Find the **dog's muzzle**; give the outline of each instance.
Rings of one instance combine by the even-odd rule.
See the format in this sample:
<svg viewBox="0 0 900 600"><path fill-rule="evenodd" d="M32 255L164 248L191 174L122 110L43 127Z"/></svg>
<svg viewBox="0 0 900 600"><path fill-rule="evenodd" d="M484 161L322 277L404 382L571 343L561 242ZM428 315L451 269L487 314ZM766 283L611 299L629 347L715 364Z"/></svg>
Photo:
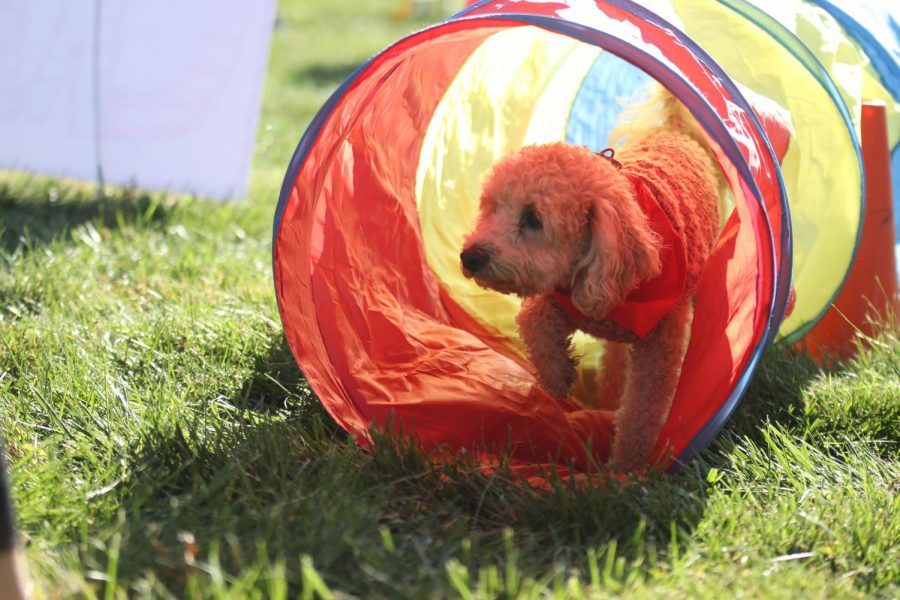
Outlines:
<svg viewBox="0 0 900 600"><path fill-rule="evenodd" d="M475 244L463 250L460 255L460 259L464 269L467 273L475 274L481 271L490 264L492 254L490 250L487 246L480 244Z"/></svg>

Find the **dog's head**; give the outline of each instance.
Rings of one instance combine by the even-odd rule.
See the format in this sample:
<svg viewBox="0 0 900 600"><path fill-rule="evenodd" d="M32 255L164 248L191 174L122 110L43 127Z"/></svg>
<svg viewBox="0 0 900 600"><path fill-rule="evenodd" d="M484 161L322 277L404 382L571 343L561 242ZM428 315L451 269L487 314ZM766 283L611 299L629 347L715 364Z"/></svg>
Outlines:
<svg viewBox="0 0 900 600"><path fill-rule="evenodd" d="M586 314L600 318L617 304L640 282L658 273L660 267L656 239L641 210L635 203L631 183L610 161L584 148L561 143L525 147L495 165L484 183L479 215L475 229L467 237L460 257L464 274L483 287L524 297L551 293L557 290L570 290L574 305Z"/></svg>

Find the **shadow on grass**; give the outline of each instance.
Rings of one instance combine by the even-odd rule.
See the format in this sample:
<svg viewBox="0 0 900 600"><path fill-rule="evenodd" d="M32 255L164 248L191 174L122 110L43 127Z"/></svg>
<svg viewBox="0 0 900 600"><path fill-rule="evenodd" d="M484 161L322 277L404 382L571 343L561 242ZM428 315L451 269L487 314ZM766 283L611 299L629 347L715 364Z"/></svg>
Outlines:
<svg viewBox="0 0 900 600"><path fill-rule="evenodd" d="M769 422L782 426L788 430L796 430L803 423L805 409L803 398L803 391L811 382L826 372L805 353L788 347L775 347L767 353L741 403L731 420L727 428L729 432L739 436L744 436L759 442L762 438L761 423ZM832 368L839 368L839 363Z"/></svg>
<svg viewBox="0 0 900 600"><path fill-rule="evenodd" d="M660 557L690 536L703 514L706 500L703 479L694 476L658 477L649 481L583 486L554 482L549 489L532 489L502 470L487 475L472 463L436 466L412 446L379 444L372 455L334 437L317 416L306 420L246 420L201 441L180 428L145 444L123 505L124 519L119 565L120 583L132 584L151 571L177 597L191 577L209 584L208 573L220 569L230 578L268 570L282 560L292 596L301 590L300 556L309 555L329 587L363 597L405 597L453 595L444 567L453 558L476 574L485 567L515 564L515 568L538 579L563 567L567 573L588 574L588 553L598 548L627 563L623 576L653 568L647 552ZM106 556L86 560L90 568L102 569Z"/></svg>
<svg viewBox="0 0 900 600"><path fill-rule="evenodd" d="M305 415L310 411L327 426L329 432L335 436L342 438L346 437L346 433L333 421L316 397L306 381L283 335L279 335L272 340L266 353L257 356L251 374L228 400L236 406L263 415L273 415L286 410L291 412L291 416Z"/></svg>
<svg viewBox="0 0 900 600"><path fill-rule="evenodd" d="M378 434L373 452L362 451L337 428L309 391L280 335L260 357L247 380L233 392L175 424L164 420L144 433L136 454L128 460L131 474L118 493L121 518L97 525L91 537L104 540L121 534L118 561L119 585L137 586L151 574L170 594L184 596L192 582L211 586L211 574L221 570L228 579L259 573L264 576L282 560L291 596L302 588L300 556L309 555L328 586L361 597L422 597L454 595L445 567L453 559L477 575L483 568L514 564L518 571L538 579L560 571L587 576L589 553L599 550L594 560L624 561L623 577L645 573L654 566L649 556L662 557L690 537L707 507L705 466L694 465L673 476L655 474L645 479L624 481L605 476L577 484L551 477L547 486L532 488L503 464L488 473L471 454L452 462L439 462L402 437ZM105 572L109 543L86 547L82 559L88 569Z"/></svg>
<svg viewBox="0 0 900 600"><path fill-rule="evenodd" d="M166 224L173 203L165 201L165 195L129 189L119 189L114 195L100 196L94 187L88 184L62 183L43 177L16 174L9 180L0 180L0 248L10 253L19 248L30 248L62 238L81 225L92 222L107 228L116 228L128 224Z"/></svg>
<svg viewBox="0 0 900 600"><path fill-rule="evenodd" d="M201 576L207 583L211 562L220 563L224 572L237 574L258 568L264 571L274 566L259 559L261 548L275 558L320 550L328 557L328 537L343 527L351 527L349 503L357 503L344 480L356 471L346 465L360 454L313 396L281 335L274 337L269 348L259 356L249 378L232 392L206 400L205 405L175 423L163 418L143 431L135 454L127 459L130 474L118 498L119 514L113 522L97 523L91 537L108 542L82 548L87 569L105 570L109 540L120 534L118 586L133 586L149 575L180 598L190 578ZM347 559L342 546L333 560ZM332 526L311 525L328 518Z"/></svg>
<svg viewBox="0 0 900 600"><path fill-rule="evenodd" d="M483 567L515 564L515 568L538 579L562 569L568 574L589 572L588 554L598 549L625 563L623 577L654 567L648 556L661 557L691 536L706 507L706 482L701 469L629 482L606 477L583 485L553 479L547 488L531 487L502 466L487 474L471 456L443 465L399 437L380 438L370 454L338 434L318 403L304 404L286 412L281 387L290 382L283 377L273 389L253 382L247 411L226 422L201 422L152 433L133 462L132 477L122 504L124 520L119 561L120 581L134 584L151 571L172 594L181 595L190 579L209 583L209 573L221 568L228 578L266 571L282 560L292 596L302 588L300 557L308 554L329 587L362 597L398 597L447 596L453 593L445 568L454 559L477 575ZM86 560L93 569L102 569L105 555ZM281 356L267 368L278 372Z"/></svg>

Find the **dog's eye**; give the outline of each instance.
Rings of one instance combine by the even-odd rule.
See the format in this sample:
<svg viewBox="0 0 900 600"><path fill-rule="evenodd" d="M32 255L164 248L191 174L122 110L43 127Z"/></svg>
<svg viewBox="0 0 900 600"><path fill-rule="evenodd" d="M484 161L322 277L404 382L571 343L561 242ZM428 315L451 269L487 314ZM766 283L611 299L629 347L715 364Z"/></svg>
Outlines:
<svg viewBox="0 0 900 600"><path fill-rule="evenodd" d="M533 206L527 206L521 215L520 218L519 226L521 230L539 231L544 227L539 216Z"/></svg>

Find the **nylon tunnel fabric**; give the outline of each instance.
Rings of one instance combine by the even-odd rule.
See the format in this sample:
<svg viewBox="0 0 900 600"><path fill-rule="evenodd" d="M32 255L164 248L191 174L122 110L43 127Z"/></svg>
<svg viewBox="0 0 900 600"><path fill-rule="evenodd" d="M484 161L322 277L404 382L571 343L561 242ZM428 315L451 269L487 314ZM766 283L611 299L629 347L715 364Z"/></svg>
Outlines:
<svg viewBox="0 0 900 600"><path fill-rule="evenodd" d="M799 1L678 0L643 3L576 0L553 2L497 0L479 3L446 22L401 40L359 69L325 105L300 142L285 179L275 222L273 257L277 298L289 344L314 391L340 425L368 444L370 427L398 423L427 448L497 450L511 446L513 462L523 468L562 459L579 469L605 459L613 429L612 414L546 398L532 378L513 324L518 300L482 290L461 276L458 261L463 236L474 224L482 178L494 161L524 144L562 140L602 150L625 98L653 78L677 94L707 133L730 184L734 206L699 284L691 338L672 410L656 449L683 463L708 444L735 407L763 351L777 336L792 342L819 318L841 286L857 244L863 194L858 137L860 99L886 98L892 147L896 147L900 115L887 78L837 17L817 3ZM579 336L582 372L574 397L588 398L601 343ZM797 293L796 308L782 324L792 267ZM784 128L787 113L794 131ZM775 156L784 154L780 171Z"/></svg>
<svg viewBox="0 0 900 600"><path fill-rule="evenodd" d="M795 339L820 318L839 290L852 263L859 234L863 194L861 166L857 133L859 122L850 120L849 114L860 114L861 70L858 58L836 29L822 26L814 29L821 37L816 46L829 45L828 56L823 56L844 78L832 87L825 70L816 68L815 59L791 44L793 34L778 23L792 23L797 30L812 22L815 9L800 2L756 2L758 8L742 2L692 2L676 0L675 5L686 32L710 53L733 79L783 107L790 113L794 130L789 148L781 166L790 204L793 239L793 282L797 290L797 302L792 314L781 324L781 336ZM842 112L842 101L850 104L847 120Z"/></svg>
<svg viewBox="0 0 900 600"><path fill-rule="evenodd" d="M888 140L891 153L891 172L894 215L900 215L900 10L895 2L861 2L846 0L810 0L812 4L819 6L838 22L847 36L857 48L858 52L868 59L863 72L863 98L883 101L887 108ZM895 237L900 241L900 219L895 219ZM900 278L900 242L896 248L898 274Z"/></svg>
<svg viewBox="0 0 900 600"><path fill-rule="evenodd" d="M425 446L470 447L474 440L529 440L525 455L563 454L584 457L585 426L608 437L608 424L600 414L569 417L552 402L538 398L522 361L491 348L492 338L454 308L423 263L412 183L424 123L458 64L439 71L428 64L453 49L471 49L493 30L470 31L452 25L430 40L419 40L415 55L404 55L402 43L381 56L345 95L318 135L331 143L314 144L305 157L289 201L284 209L275 250L276 280L280 297L292 300L279 302L288 340L312 386L339 423L364 441L371 422L384 424L393 416L414 430ZM357 187L366 194L362 202L353 200ZM530 440L526 434L532 429L541 433ZM371 139L390 140L390 144L371 143Z"/></svg>
<svg viewBox="0 0 900 600"><path fill-rule="evenodd" d="M719 3L680 0L669 5L668 17L710 52L734 80L785 108L794 118L794 134L781 167L791 204L794 241L793 268L794 284L800 291L795 309L782 325L780 335L794 341L820 318L840 288L852 262L859 233L863 192L857 135L864 56L855 51L838 26L823 10L800 2L766 2L764 7L797 30L816 31L820 38L805 40L819 49L816 56L792 32L759 8L743 2ZM585 54L578 64L564 56L547 58L525 36L538 36L535 32L499 35L485 42L465 64L469 79L492 90L451 88L442 104L468 110L492 102L503 108L492 113L504 133L481 128L479 133L493 145L480 162L490 163L524 143L562 139L563 135L546 136L552 128L546 125L567 117L565 140L600 150L608 144L607 138L622 99L631 95L647 78L645 74L609 53L598 53L587 75L583 74ZM477 196L480 170L467 169L467 186L460 183L443 170L440 175L456 183L453 197L433 201L455 214L442 216L423 236L427 244L439 247L429 254L429 262L469 311L480 304L488 320L502 323L502 334L514 337L512 320L504 317L517 311L518 301L485 292L461 278L456 255L446 249L459 246L466 226L473 221L476 204L465 199ZM538 71L519 75L531 84L517 87L502 77L518 68L510 62L508 48L517 48L516 55ZM542 110L531 112L549 88L558 96L577 86L577 102L544 102ZM433 136L438 155L460 148L457 139L445 132ZM596 345L576 335L576 346L587 358L581 362L589 368L596 363ZM428 227L440 212L430 210L432 196L419 203L423 210L423 226ZM842 75L835 85L821 61ZM475 139L478 125L470 124L465 139ZM542 123L543 138L532 133L533 123ZM546 106L554 106L554 119L548 119ZM442 228L460 228L442 238ZM424 158L420 170L431 163ZM434 120L432 130L440 129Z"/></svg>
<svg viewBox="0 0 900 600"><path fill-rule="evenodd" d="M553 457L573 460L580 469L587 466L586 446L597 461L605 459L611 432L611 415L546 398L536 385L507 331L466 304L466 299L440 276L441 256L429 252L433 240L454 239L469 223L462 224L452 236L445 226L462 217L428 217L442 203L425 200L428 191L465 182L470 198L481 177L468 158L461 160L458 148L485 155L482 172L497 153L531 141L564 138L571 125L559 105L573 104L604 43L621 54L631 52L644 68L695 102L695 109L728 160L738 208L724 232L709 267L698 309L711 316L696 328L676 402L658 449L682 453L729 400L734 401L772 326L776 292L772 284L778 264L772 230L781 228L778 171L751 119L723 89L720 80L664 30L612 6L609 13L582 15L621 30L619 39L580 24L564 34L550 30L555 23L572 27L552 11L537 16L556 20L541 29L523 19L496 17L450 22L403 40L371 61L329 103L299 147L287 179L278 218L273 256L279 304L288 340L311 386L338 422L365 442L369 426L397 419L427 447L496 449L512 443L514 459L525 463L544 462ZM493 36L517 36L517 44L529 43L534 51L512 59L494 77L476 78L476 95L459 83L492 61L477 62L489 53ZM478 119L482 114L493 135L467 138L462 129L439 125ZM515 127L503 128L516 103L531 106ZM456 90L465 95L466 111L453 111ZM504 76L520 85L483 86ZM565 71L542 68L554 61L569 66ZM715 398L698 411L693 398ZM775 206L772 222L763 207ZM490 108L479 114L479 98ZM651 39L670 47L661 50Z"/></svg>
<svg viewBox="0 0 900 600"><path fill-rule="evenodd" d="M748 237L735 244L735 240L753 229L749 226L734 230L726 229L720 241L740 259L730 264L733 288L728 290L737 305L730 305L728 300L717 306L716 301L725 298L717 291L699 292L697 310L710 317L701 323L695 323L694 336L685 361L682 378L669 421L660 439L671 442L676 452L686 448L681 458L686 458L696 449L684 433L691 431L698 432L693 440L698 448L706 444L730 411L748 372L747 366L758 357L758 352L746 353L748 340L760 335L760 330L734 325L741 321L737 318L729 323L728 316L718 321L718 309L724 306L733 311L733 316L749 317L745 311L753 312L767 305L770 317L774 305L751 295L742 296L743 289L737 281L759 281L758 276L767 277L766 263L758 264L759 271L753 272L753 267L738 275L741 259L743 268L753 259L742 253L750 248ZM774 165L771 154L767 152L753 125L746 123L730 131L723 137L717 127L721 122L702 114L705 98L722 101L721 88L729 83L710 75L705 63L699 63L695 55L684 51L689 41L682 39L681 44L668 47L662 58L680 57L684 62L677 66L669 61L665 67L671 67L692 83L705 89L705 96L691 98L687 90L680 95L688 104L717 142L725 147L731 142L729 157L734 165L742 161L735 154L734 139L744 143L755 143L756 152L751 151L751 164L761 169L751 181L761 182L766 190L762 196L768 199L773 219L762 221L767 234L781 241L783 223ZM581 18L600 30L615 26L589 10L590 6L585 3L577 6L567 6L561 10L569 21ZM744 217L744 226L748 223L744 210L755 206L745 200L753 195L745 187L746 181L732 186L739 197L737 216ZM672 80L666 71L651 62L639 65L674 90L681 82ZM648 14L628 22L637 26L637 31L629 29L628 34L648 35L644 28ZM733 119L736 100L732 96L733 105L723 101L719 107L721 114ZM727 374L725 387L716 389L715 384L722 383L715 375L700 383L701 373ZM766 243L757 238L755 252L762 252L773 243L770 237ZM630 15L615 7L603 7L620 18L629 19ZM723 266L715 261L722 257L721 253L708 263L708 273ZM687 398L717 398L700 406ZM761 285L775 287L774 276L769 270L770 281ZM584 35L581 39L596 40L597 36ZM501 5L491 3L490 7L493 11ZM716 346L716 339L725 339L724 343ZM731 339L721 334L726 328ZM641 43L632 36L631 43ZM614 49L616 45L610 44L608 49Z"/></svg>

